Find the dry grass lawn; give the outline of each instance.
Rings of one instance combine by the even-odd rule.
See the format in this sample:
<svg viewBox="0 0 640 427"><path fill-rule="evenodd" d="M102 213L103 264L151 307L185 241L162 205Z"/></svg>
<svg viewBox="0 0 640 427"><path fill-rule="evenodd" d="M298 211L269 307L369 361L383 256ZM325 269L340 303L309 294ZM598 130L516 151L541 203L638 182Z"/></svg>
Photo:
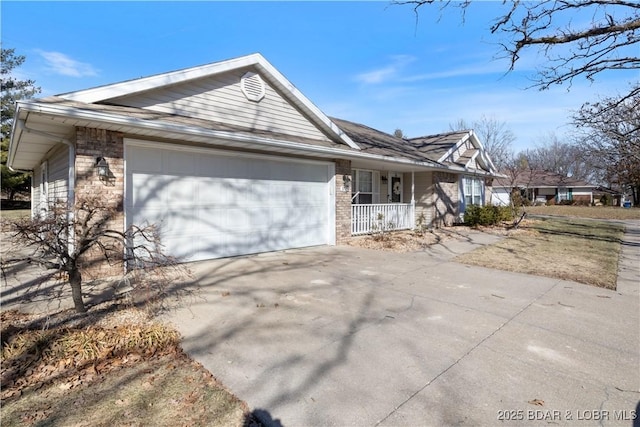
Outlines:
<svg viewBox="0 0 640 427"><path fill-rule="evenodd" d="M20 210L9 210L3 209L1 210L0 211L0 218L4 220L10 220L22 218L27 218L30 216L31 212L30 210L18 209Z"/></svg>
<svg viewBox="0 0 640 427"><path fill-rule="evenodd" d="M640 208L626 208L606 206L573 206L552 205L548 206L533 206L524 208L529 215L548 215L572 217L579 218L602 219L627 220L640 220Z"/></svg>
<svg viewBox="0 0 640 427"><path fill-rule="evenodd" d="M245 403L233 396L200 365L187 357L178 346L178 333L165 326L146 321L126 310L115 313L89 325L42 328L32 317L13 312L2 312L2 406L0 411L3 426L110 426L120 425L151 426L184 426L188 425L229 426L251 425L252 418ZM117 320L125 313L125 321Z"/></svg>
<svg viewBox="0 0 640 427"><path fill-rule="evenodd" d="M599 221L580 219L547 218L536 220L530 220L523 223L519 230L496 244L480 248L470 253L460 256L456 260L463 263L510 271L563 279L610 289L616 289L619 252L624 228L620 225Z"/></svg>

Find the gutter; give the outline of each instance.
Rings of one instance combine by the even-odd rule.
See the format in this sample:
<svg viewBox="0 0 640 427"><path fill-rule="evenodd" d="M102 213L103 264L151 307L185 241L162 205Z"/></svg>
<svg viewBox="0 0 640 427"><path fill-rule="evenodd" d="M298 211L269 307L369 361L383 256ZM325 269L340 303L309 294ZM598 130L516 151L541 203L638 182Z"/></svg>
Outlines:
<svg viewBox="0 0 640 427"><path fill-rule="evenodd" d="M358 159L389 162L436 170L452 170L444 165L433 164L412 160L365 153L359 151L315 146L251 135L241 135L232 132L211 130L202 128L195 128L171 123L151 122L146 120L115 115L103 112L89 111L73 107L43 104L29 102L22 104L22 109L38 114L52 115L93 121L122 126L128 126L165 132L171 132L184 135L196 136L210 139L225 140L234 142L247 143L263 147L278 147L317 155L320 154L330 158Z"/></svg>
<svg viewBox="0 0 640 427"><path fill-rule="evenodd" d="M432 161L427 162L367 153L357 150L346 150L342 148L331 148L304 144L252 135L245 135L227 131L212 130L198 127L190 127L178 124L153 121L111 114L100 111L85 110L75 107L26 102L21 105L22 109L33 113L63 117L70 117L83 120L98 121L107 124L139 128L199 137L209 139L223 140L257 146L262 149L276 147L316 155L321 155L328 158L337 158L341 159L378 161L399 164L423 170L434 170L450 172L466 172L465 168L454 166L448 166ZM489 172L481 174L487 176L497 176ZM40 131L31 131L36 134ZM56 136L56 140L62 140Z"/></svg>

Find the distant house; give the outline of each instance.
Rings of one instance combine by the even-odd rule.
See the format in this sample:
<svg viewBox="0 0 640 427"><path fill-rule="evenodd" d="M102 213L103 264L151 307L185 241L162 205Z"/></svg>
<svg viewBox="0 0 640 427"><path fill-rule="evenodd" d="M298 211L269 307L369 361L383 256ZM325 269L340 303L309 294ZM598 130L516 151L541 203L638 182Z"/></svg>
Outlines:
<svg viewBox="0 0 640 427"><path fill-rule="evenodd" d="M595 186L584 181L550 172L537 170L529 170L521 173L515 178L496 178L493 183L491 203L495 205L508 205L510 201L510 194L515 190L519 190L522 196L533 203L556 204L571 202L578 204L593 204Z"/></svg>
<svg viewBox="0 0 640 427"><path fill-rule="evenodd" d="M607 187L599 186L594 188L593 194L595 202L602 204L614 206L621 206L625 195L621 192Z"/></svg>

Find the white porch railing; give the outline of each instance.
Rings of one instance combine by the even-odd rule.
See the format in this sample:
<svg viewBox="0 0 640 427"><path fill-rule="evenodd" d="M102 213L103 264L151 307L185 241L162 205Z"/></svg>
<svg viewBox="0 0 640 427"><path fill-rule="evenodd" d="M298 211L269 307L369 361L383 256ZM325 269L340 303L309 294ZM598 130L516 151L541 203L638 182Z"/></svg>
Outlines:
<svg viewBox="0 0 640 427"><path fill-rule="evenodd" d="M357 235L366 234L383 231L390 231L408 229L413 229L415 224L414 205L410 204L395 203L389 204L352 204L351 227L351 235Z"/></svg>

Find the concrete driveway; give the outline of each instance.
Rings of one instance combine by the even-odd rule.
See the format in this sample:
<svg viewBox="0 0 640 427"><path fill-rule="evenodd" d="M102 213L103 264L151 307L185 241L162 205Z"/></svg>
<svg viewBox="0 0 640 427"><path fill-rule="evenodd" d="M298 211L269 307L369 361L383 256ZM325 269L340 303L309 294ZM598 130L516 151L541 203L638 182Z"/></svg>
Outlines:
<svg viewBox="0 0 640 427"><path fill-rule="evenodd" d="M632 419L640 398L640 303L639 298L640 234L636 223L636 234L627 235L618 291L610 291L565 281L467 266L453 262L451 257L495 238L474 233L468 241L452 241L426 252L403 254L339 247L324 247L193 264L202 292L188 307L178 309L168 316L184 336L183 348L249 405L265 424L290 426L505 425L634 425Z"/></svg>

